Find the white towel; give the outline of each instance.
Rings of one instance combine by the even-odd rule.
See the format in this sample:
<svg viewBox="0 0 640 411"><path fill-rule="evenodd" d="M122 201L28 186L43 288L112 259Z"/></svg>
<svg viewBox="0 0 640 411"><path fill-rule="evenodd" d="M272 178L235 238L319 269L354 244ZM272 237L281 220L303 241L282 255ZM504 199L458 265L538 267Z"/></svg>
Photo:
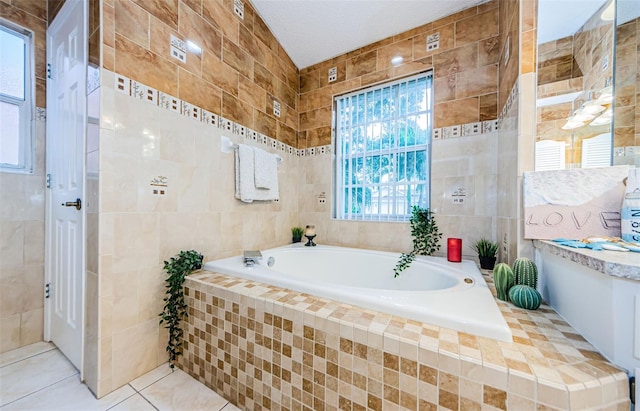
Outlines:
<svg viewBox="0 0 640 411"><path fill-rule="evenodd" d="M240 143L235 151L236 190L235 197L244 202L251 203L254 199L255 190L254 181L254 156L253 149L246 145Z"/></svg>
<svg viewBox="0 0 640 411"><path fill-rule="evenodd" d="M277 156L259 148L253 147L254 155L254 163L255 187L258 189L271 189L269 190L277 189L278 184L277 161Z"/></svg>
<svg viewBox="0 0 640 411"><path fill-rule="evenodd" d="M240 143L235 151L235 169L236 175L235 184L236 188L235 197L243 202L250 203L255 200L264 201L279 200L279 194L277 181L274 189L256 189L255 184L255 174L254 149L249 146Z"/></svg>

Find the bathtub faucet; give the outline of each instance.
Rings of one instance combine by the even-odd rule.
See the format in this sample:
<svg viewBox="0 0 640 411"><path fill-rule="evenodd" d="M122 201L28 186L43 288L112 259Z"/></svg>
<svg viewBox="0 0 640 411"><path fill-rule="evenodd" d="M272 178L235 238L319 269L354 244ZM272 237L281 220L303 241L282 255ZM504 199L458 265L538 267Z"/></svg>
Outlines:
<svg viewBox="0 0 640 411"><path fill-rule="evenodd" d="M243 258L243 262L245 267L252 267L261 260L262 260L262 255L260 251L254 250L245 250L244 253Z"/></svg>

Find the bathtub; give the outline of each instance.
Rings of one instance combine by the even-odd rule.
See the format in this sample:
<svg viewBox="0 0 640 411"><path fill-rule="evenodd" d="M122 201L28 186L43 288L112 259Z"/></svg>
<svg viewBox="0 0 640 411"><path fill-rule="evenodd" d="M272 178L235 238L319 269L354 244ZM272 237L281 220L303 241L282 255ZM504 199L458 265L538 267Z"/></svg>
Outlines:
<svg viewBox="0 0 640 411"><path fill-rule="evenodd" d="M511 332L475 262L450 263L445 258L420 256L397 278L393 278L393 269L400 255L396 253L328 246L305 247L301 243L262 251L263 259L253 267L245 267L241 256L232 257L204 263L204 269L338 301L418 321L480 336L511 342Z"/></svg>

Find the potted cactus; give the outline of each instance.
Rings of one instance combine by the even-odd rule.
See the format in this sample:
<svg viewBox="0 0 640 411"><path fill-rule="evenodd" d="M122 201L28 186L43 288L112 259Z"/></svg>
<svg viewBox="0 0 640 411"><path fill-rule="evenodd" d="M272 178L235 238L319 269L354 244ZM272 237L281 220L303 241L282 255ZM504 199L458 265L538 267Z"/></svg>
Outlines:
<svg viewBox="0 0 640 411"><path fill-rule="evenodd" d="M497 250L499 245L485 238L481 238L471 245L473 250L477 252L479 257L480 265L482 269L493 269L495 265L496 259Z"/></svg>

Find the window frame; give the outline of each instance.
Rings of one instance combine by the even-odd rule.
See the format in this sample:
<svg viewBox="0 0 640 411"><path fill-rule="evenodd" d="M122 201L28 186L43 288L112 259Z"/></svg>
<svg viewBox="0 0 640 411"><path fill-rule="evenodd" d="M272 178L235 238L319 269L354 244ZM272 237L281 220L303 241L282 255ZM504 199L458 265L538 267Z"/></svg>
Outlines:
<svg viewBox="0 0 640 411"><path fill-rule="evenodd" d="M344 184L345 172L342 165L346 158L342 152L342 141L339 132L339 100L378 91L389 89L399 84L405 84L411 81L425 78L427 82L427 106L423 113L427 116L426 143L407 146L397 146L392 149L385 149L383 154L392 154L424 151L426 156L426 167L424 179L415 183L424 184L426 188L426 207L429 208L431 203L430 193L431 189L431 160L433 136L434 96L434 82L433 71L430 70L386 82L374 84L366 87L333 97L332 139L333 155L333 165L332 182L333 187L332 218L343 221L390 222L408 222L411 216L411 212L404 212L400 214L375 214L352 214L344 211L346 198L344 192L348 187ZM350 160L361 156L366 163L367 157L371 158L376 156L367 156L366 151L360 155L351 155ZM378 187L389 187L394 184L401 185L399 181L395 181L391 184L379 182ZM420 112L412 112L401 118L408 118ZM398 207L397 196L394 200L393 207ZM403 183L413 185L413 182Z"/></svg>
<svg viewBox="0 0 640 411"><path fill-rule="evenodd" d="M0 162L0 172L34 174L34 150L35 146L34 141L34 127L33 123L34 119L35 90L34 35L32 31L11 22L3 18L0 18L0 30L4 31L22 38L25 46L24 77L24 99L20 99L0 92L0 102L6 103L18 107L19 114L18 159L17 165Z"/></svg>

